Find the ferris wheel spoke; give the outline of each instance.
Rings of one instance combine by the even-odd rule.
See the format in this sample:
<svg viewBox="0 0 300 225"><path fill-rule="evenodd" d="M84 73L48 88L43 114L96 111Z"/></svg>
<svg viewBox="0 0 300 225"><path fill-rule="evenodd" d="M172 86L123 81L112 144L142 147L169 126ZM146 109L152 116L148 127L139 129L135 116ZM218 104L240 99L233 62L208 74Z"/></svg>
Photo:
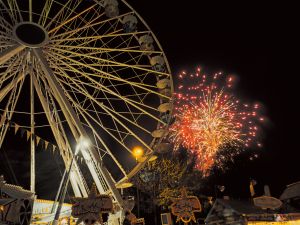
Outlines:
<svg viewBox="0 0 300 225"><path fill-rule="evenodd" d="M111 53L116 53L114 52L107 52L106 55L107 56L106 58L111 61L120 61L116 58L123 56L121 57L127 56L129 60L123 61L124 64L128 64L133 65L131 64L137 65L141 68L145 67L146 68L144 65L141 65L140 61L142 58L144 54L142 53L140 53L135 56L131 55L135 52L131 52L127 51L128 52L120 52L118 54L114 54L112 57ZM127 49L130 47L130 43L131 43L133 38L132 36L127 39L129 40L125 40L121 37L124 43L125 42L127 41L126 47ZM123 48L123 45L122 47L121 44L118 46L114 46L115 49ZM114 65L114 70L116 72L122 68L116 70L115 66L116 67L118 66ZM112 48L107 45L103 45L103 47ZM137 71L133 70L136 76L138 74ZM103 58L100 54L99 58ZM128 54L126 55L125 53L126 53ZM111 40L113 40L112 38ZM147 67L149 67L148 65ZM143 83L142 81L141 83Z"/></svg>
<svg viewBox="0 0 300 225"><path fill-rule="evenodd" d="M58 26L52 29L47 33L50 34L58 30L62 27L74 20L81 16L83 14L90 11L90 10L94 8L97 4L95 4L93 5L79 13L80 14L77 14L71 18L68 19L64 21Z"/></svg>
<svg viewBox="0 0 300 225"><path fill-rule="evenodd" d="M98 12L99 11L101 10L101 7L97 4L94 4L90 10L87 11L90 13L85 13L87 12L85 9L83 13L79 12L75 12L71 14L73 15L74 13L76 18L70 22L73 22L68 25L70 26L64 27L66 31L64 32L69 31L72 29L76 29L79 27L81 27L87 24L91 24L94 21L101 17ZM60 20L60 23L64 23L71 15L70 13L70 16L64 18ZM54 32L52 36L53 36L58 32ZM78 14L82 14L77 17L76 16ZM98 6L98 8L94 8L96 7L94 6ZM79 33L80 36L83 33ZM82 0L79 0L79 4L81 1ZM101 14L104 15L104 14L105 13ZM79 24L78 22L79 19ZM99 8L100 7L100 10Z"/></svg>
<svg viewBox="0 0 300 225"><path fill-rule="evenodd" d="M133 106L138 109L146 115L150 116L154 119L163 124L165 123L159 119L148 112L142 109L138 106L133 104L132 102L134 102L136 104L138 103L128 99L126 100L124 100L124 97L112 92L107 90L107 93L112 94L112 93L116 96L119 96L119 98L127 102L129 104ZM75 83L73 79L73 84L78 88L76 88L68 83L66 83L66 84L75 89L77 89L78 92L84 93L85 96L88 96L88 98L97 104L98 104L99 107L106 107L105 105L100 103L95 99L85 90L76 82ZM132 124L136 126L146 132L146 133L152 133L146 130L142 127L135 123L127 119L125 116L118 114L118 115ZM106 112L111 111L107 109L108 111L105 110ZM61 71L62 72L64 73L65 72ZM115 112L117 113L116 110ZM91 86L93 86L92 84ZM113 109L112 111L114 111Z"/></svg>
<svg viewBox="0 0 300 225"><path fill-rule="evenodd" d="M18 53L22 51L25 47L26 46L18 45L14 45L14 46L7 49L0 53L0 66L10 59Z"/></svg>
<svg viewBox="0 0 300 225"><path fill-rule="evenodd" d="M104 44L103 43L103 47L108 48L122 49L123 48L129 49L133 47L140 48L140 45L137 46L137 44L133 44L133 42L137 43L137 37L132 35L130 36L126 36L120 35L118 36L110 37L110 40L106 40ZM114 58L119 56L122 52L113 56L112 57L108 51L107 55L110 60L114 60ZM136 58L132 56L133 52L128 52L128 53L130 57L135 63L135 64L139 64L138 63L135 59ZM116 40L118 37L120 44L116 46L117 45L111 45L111 42ZM131 60L129 59L123 62L126 64L128 64Z"/></svg>
<svg viewBox="0 0 300 225"><path fill-rule="evenodd" d="M110 73L108 73L104 71L83 63L70 58L65 56L58 53L53 53L53 55L55 55L61 58L72 62L79 65L80 66L85 67L94 71L100 74L104 74L102 75L92 74L88 74L95 77L100 77L108 79L110 79L122 82L128 84L132 86L137 87L144 90L152 93L165 98L170 99L169 97L162 94L153 90L149 89L148 87L154 88L155 86L145 84L141 83L131 82L129 81L116 76ZM59 61L69 67L71 67L63 61L63 60L55 58ZM75 71L79 71L76 68L72 67ZM80 72L82 74L85 76L84 73ZM88 79L90 78L88 77L87 77Z"/></svg>
<svg viewBox="0 0 300 225"><path fill-rule="evenodd" d="M19 82L25 78L26 74L25 74L22 72L20 72L18 76L13 80L8 85L3 88L1 88L0 93L0 102L2 102L2 101L5 97Z"/></svg>
<svg viewBox="0 0 300 225"><path fill-rule="evenodd" d="M108 29L102 34L103 36L108 35L121 34L120 32L124 31L122 30L124 29L117 29L117 27L118 21L114 21L116 22L112 25L111 25L110 29ZM92 47L96 45L92 44L95 41L92 39L87 41L87 40L79 42L74 41L75 45L71 45L74 47L76 46L81 47ZM98 41L101 41L101 45L104 47L109 46L110 42L114 41L118 36L113 36L110 40L106 40L102 39ZM113 47L118 48L123 45L124 41ZM133 36L126 36L127 40L132 39ZM78 35L79 37L82 35ZM57 43L60 44L62 43ZM76 49L75 47L74 49ZM89 52L91 52L90 50Z"/></svg>
<svg viewBox="0 0 300 225"><path fill-rule="evenodd" d="M144 148L145 146L147 150L148 149L149 152L152 152L152 148L147 144L140 138L120 120L116 117L117 116L105 107L102 108L116 121L126 130L137 140L142 144L143 144Z"/></svg>
<svg viewBox="0 0 300 225"><path fill-rule="evenodd" d="M111 88L110 86L109 88L110 85L107 85L105 86L109 89L108 90L112 88L113 88L114 92L118 94L120 96L122 96L127 99L133 98L133 96L129 96L127 95L121 94L117 88L117 85L113 85L113 84L110 79L109 82L111 84ZM128 110L128 111L132 117L134 119L132 120L138 121L136 120L140 117L139 115L136 119L132 113L132 111L129 105L125 100L124 103L125 103ZM135 95L134 96L138 98L141 103L143 103L143 99L141 97L135 89L133 89ZM106 98L106 93L104 92L103 92L105 96ZM149 94L147 93L145 94L143 95L145 96ZM111 107L112 109L114 108L112 107ZM155 109L154 110L155 112Z"/></svg>
<svg viewBox="0 0 300 225"><path fill-rule="evenodd" d="M158 110L149 106L142 104L144 103L137 102L131 99L125 98L125 97L118 94L107 88L99 83L95 82L94 81L95 85L96 85L100 86L101 90L106 92L107 93L117 97L121 100L125 101L127 103L135 108L139 110L145 114L148 115L154 119L162 124L165 124L165 122L164 122L150 113L146 111L137 105L143 106L150 109L154 111L158 111ZM96 86L89 84L85 84L92 87L94 87ZM72 78L67 77L67 78L72 79Z"/></svg>
<svg viewBox="0 0 300 225"><path fill-rule="evenodd" d="M11 84L19 82L20 77L24 70L24 65L22 64L22 60L16 60L7 67L5 72L1 74L0 84L1 92L4 93L4 90L8 90L9 89L3 88L2 87L3 84L8 83L6 87L10 86ZM25 73L24 78L26 75ZM18 74L20 75L17 75Z"/></svg>
<svg viewBox="0 0 300 225"><path fill-rule="evenodd" d="M38 23L39 24L44 27L45 24L49 14L51 8L54 1L55 0L44 0L46 1L43 8L39 18Z"/></svg>
<svg viewBox="0 0 300 225"><path fill-rule="evenodd" d="M127 174L123 167L118 161L112 153L104 141L99 134L94 128L93 126L85 115L86 114L81 113L82 116L87 123L90 129L91 128L93 131L93 133L97 138L100 142L102 146L103 146L105 150L112 158L123 174L125 176L127 176Z"/></svg>
<svg viewBox="0 0 300 225"><path fill-rule="evenodd" d="M49 30L53 23L58 20L59 17L62 16L62 15L65 11L70 5L73 1L73 3L77 1L75 0L66 0L68 1L64 4L61 4L61 8L62 7L55 15L47 25L44 24L46 30ZM48 7L48 10L51 11L51 9L52 3L49 9ZM78 4L78 1L77 2Z"/></svg>
<svg viewBox="0 0 300 225"><path fill-rule="evenodd" d="M17 84L15 87L12 91L7 102L5 110L3 114L2 115L0 122L1 131L0 134L0 148L2 147L3 141L6 135L7 131L9 127L9 124L7 123L3 126L6 121L11 121L13 115L15 110L16 105L18 101L22 88L24 83L24 79L23 79L19 86L19 88Z"/></svg>
<svg viewBox="0 0 300 225"><path fill-rule="evenodd" d="M67 38L57 39L52 39L48 42L51 44L60 41L81 41L85 42L84 41L92 39L92 41L95 41L100 40L104 38L112 37L129 36L133 36L145 34L149 34L151 32L147 31L139 31L141 32L135 31L137 32L120 33L116 34L112 34L98 35L94 36L80 37Z"/></svg>
<svg viewBox="0 0 300 225"><path fill-rule="evenodd" d="M0 82L1 85L0 86L6 81L15 76L15 74L19 72L22 67L23 69L23 66L21 62L24 60L22 60L23 58L21 57L19 57L11 63L8 64L5 71L1 73ZM4 69L5 67L3 64L0 68Z"/></svg>
<svg viewBox="0 0 300 225"><path fill-rule="evenodd" d="M134 121L129 120L129 119L116 111L111 109L111 108L108 107L103 104L103 107L105 107L108 113L109 110L110 113L114 113L117 116L121 118L126 121L135 126L143 131L148 134L150 134L152 133Z"/></svg>
<svg viewBox="0 0 300 225"><path fill-rule="evenodd" d="M70 66L71 65L65 64L65 62L61 60L60 61L68 67L69 67L73 70L71 71L74 71L80 74L84 77L85 77L89 80L94 84L98 86L100 85L103 90L107 90L109 94L110 93L113 93L113 95L118 96L116 97L120 97L121 96L117 95L114 93L109 89L106 87L102 85L95 80L90 77L94 75L93 74L89 74L82 72L75 68ZM123 101L125 99L126 101L127 99L123 97ZM156 109L151 108L151 109L156 110ZM129 100L127 101L131 101L133 100ZM140 104L142 103L137 103ZM88 75L90 76L87 76Z"/></svg>
<svg viewBox="0 0 300 225"><path fill-rule="evenodd" d="M85 115L87 116L96 124L101 128L102 128L105 133L106 133L121 146L131 154L133 154L132 153L131 149L128 148L123 141L118 139L114 134L110 132L111 131L102 125L104 124L102 124L91 115L79 105L76 103L74 103L77 108L78 108L81 113L81 115ZM89 120L87 119L89 118L85 117L86 120Z"/></svg>
<svg viewBox="0 0 300 225"><path fill-rule="evenodd" d="M72 44L68 43L72 46L86 46L92 43L95 40L86 40L86 41L79 43L78 43L75 41L72 42ZM104 34L104 35L109 34L113 34L118 33L123 30L121 29L117 30L113 30L111 32L111 29L113 29L114 26L112 25L109 29L108 28ZM73 36L73 33L71 33L63 38L63 40L58 41L54 44L56 45L60 45L59 44L63 43L65 38L68 38ZM76 33L77 36L80 37L86 34L83 33L87 30L84 29ZM88 21L90 22L84 25L87 26L87 24L91 23L93 21ZM74 28L76 32L76 30L78 28ZM104 25L106 24L102 24L102 26ZM96 17L95 21L97 19ZM96 33L96 31L93 32ZM119 21L114 21L117 22ZM95 28L90 28L93 29ZM104 13L103 14L104 16Z"/></svg>
<svg viewBox="0 0 300 225"><path fill-rule="evenodd" d="M136 123L137 122L132 121L125 116L117 112L117 111L106 106L102 103L98 102L97 100L90 96L89 96L87 92L85 94L90 97L89 99L93 101L95 103L102 108L103 107L104 107L108 110L105 110L107 114L107 115L111 115L107 112L114 113L121 118L125 120L131 124L145 132L145 133L150 134L151 134L151 132L147 130L143 127ZM82 93L82 90L78 89L77 90L77 91ZM72 87L75 89L77 88ZM109 98L105 99L108 100L108 99ZM95 111L96 113L96 110Z"/></svg>
<svg viewBox="0 0 300 225"><path fill-rule="evenodd" d="M7 102L5 113L9 113L9 116L5 117L9 120L11 120L13 114L15 110L15 107L18 101L24 82L24 79L22 79L21 82L16 83L18 84L15 84L12 90L8 101ZM9 110L7 110L8 108ZM3 125L2 123L1 125ZM10 106L10 109L9 108Z"/></svg>
<svg viewBox="0 0 300 225"><path fill-rule="evenodd" d="M55 46L56 45L57 45L61 43L64 43L66 39L67 38L72 37L74 33L75 32L80 38L81 34L86 30L83 30L79 33L78 31L77 33L78 25L74 28L75 30L76 31L69 33L69 34L62 37L62 39L54 39ZM99 18L95 18L85 23L85 26L87 26L87 25L92 23L93 21L98 19ZM79 44L75 41L70 41L72 42L67 43L73 46L75 45L80 45L80 42ZM90 44L89 43L93 42L93 40L89 40L88 42L87 40L83 42L86 44ZM67 32L71 32L70 31L66 31L66 32L63 33L63 36ZM52 38L49 40L53 40ZM105 13L101 14L104 15L104 14ZM94 33L96 33L95 31ZM52 43L53 45L53 42Z"/></svg>
<svg viewBox="0 0 300 225"><path fill-rule="evenodd" d="M11 9L17 14L15 14L17 19L17 17L19 17L18 20L18 22L22 22L23 20L23 18L18 4L16 0L12 0L11 3Z"/></svg>
<svg viewBox="0 0 300 225"><path fill-rule="evenodd" d="M64 32L60 34L58 34L54 33L51 37L50 40L55 41L58 43L64 42L65 38L69 38L73 36L74 34L78 34L79 37L80 35L80 33L78 32L83 31L83 32L88 28L84 28L87 26L91 24L99 18L93 18L93 19L87 22L82 26L84 27L77 26L73 28L75 29L69 29ZM61 37L61 39L57 38L60 37ZM82 24L82 21L81 22ZM79 27L81 28L78 28Z"/></svg>
<svg viewBox="0 0 300 225"><path fill-rule="evenodd" d="M116 29L117 24L118 26L119 20L115 20L115 21L112 25L110 21L108 22L107 23L110 23L110 28L105 31L102 35L108 35L108 34L112 35L118 33L124 29ZM94 40L88 40L90 41L85 40L85 41L81 43L77 43L75 40L72 45L73 46L81 46L85 45L86 46L90 44ZM103 23L96 31L93 26L92 28L90 29L94 31L88 35L91 36L98 34L98 30L102 29L102 28L106 23ZM85 26L91 24L99 18L100 18L105 14L104 12L101 14L99 14L99 17L95 19L91 20L90 21L85 23ZM77 37L86 36L86 35L82 33L85 32L85 29L80 32L77 33ZM72 34L65 37L66 38L72 37ZM63 43L62 42L62 41L59 42L55 44ZM103 41L101 41L103 45L104 45ZM108 43L107 41L106 44Z"/></svg>
<svg viewBox="0 0 300 225"><path fill-rule="evenodd" d="M104 96L104 100L107 101L111 108L115 110L115 109L111 101L112 101L112 99L107 97L107 94L104 92L102 92ZM100 92L101 91L99 91L95 89L93 98L98 102L98 100L96 98ZM90 101L90 104L86 107L92 106L95 111L97 111L93 101ZM96 115L99 121L101 121L101 118L100 118L98 113L96 113ZM113 119L113 124L117 129L117 125L115 121ZM87 96L84 103L88 102L88 100L91 100ZM119 130L118 129L118 133L121 140L121 134ZM96 97L95 95L96 92ZM127 104L126 105L127 107Z"/></svg>
<svg viewBox="0 0 300 225"><path fill-rule="evenodd" d="M122 140L120 140L113 134L102 124L91 115L78 104L75 102L73 102L75 105L79 110L82 114L86 114L90 119L100 127L116 141L121 145L131 154L132 154L132 150L127 147ZM147 145L148 146L144 146L151 151L153 150ZM133 136L135 137L136 135L134 134ZM133 134L130 131L131 135ZM141 143L143 143L142 141Z"/></svg>
<svg viewBox="0 0 300 225"><path fill-rule="evenodd" d="M150 113L140 108L138 105L143 106L151 110L156 111L158 110L154 108L149 106L144 105L142 102L138 102L120 95L121 94L116 93L109 89L104 86L101 86L101 91L107 93L116 97L120 100L124 101L124 102L129 104L140 111L147 115L151 114ZM160 123L164 124L164 122L153 116L150 117L152 117L159 122L162 122ZM87 86L94 87L94 85L92 84L86 84ZM76 80L73 79L74 83L76 83ZM108 97L107 100L109 101Z"/></svg>
<svg viewBox="0 0 300 225"><path fill-rule="evenodd" d="M113 55L115 56L110 56L109 52L93 52L91 51L87 53L83 53L90 56L95 55L99 58L103 58L102 55L105 54L105 58L109 57L111 61L112 60L116 57L118 57L125 52L118 52L120 53ZM139 58L140 59L142 55L133 57L129 51L128 54L130 57L129 59L123 62L123 63L128 64L133 61L134 61L134 64L138 64L138 61L140 61L135 59ZM127 42L126 46L127 50L128 50L135 47L129 47L129 45L132 39L132 36L129 36L127 40L123 40L124 43ZM105 43L102 43L103 47L105 47L109 48L108 45L111 40L112 42L114 38ZM117 49L122 48L123 43L121 43L117 46L114 46L114 49ZM103 65L102 62L100 67L101 69L104 67L109 66L111 66L107 64ZM85 44L76 44L76 46L82 46L87 44L87 42L82 42ZM142 67L144 66L140 65L138 66ZM114 31L117 32L118 32L118 30ZM69 50L71 50L70 48Z"/></svg>
<svg viewBox="0 0 300 225"><path fill-rule="evenodd" d="M135 70L140 70L151 73L158 74L156 75L170 76L170 74L162 72L160 72L152 70L146 68L128 64L118 62L96 57L94 56L87 55L85 54L72 51L64 50L66 49L60 49L55 47L51 47L55 50L60 52L65 53L71 54L75 56L82 57L92 60L95 60L100 62L109 63L114 65L123 67L128 68L137 69ZM85 65L84 63L81 63L71 58L60 54L56 52L57 55L63 58L65 58L75 63L77 62L78 64L83 66L84 65L87 67L89 67L89 65ZM102 73L104 73L103 70ZM112 76L111 73L110 76ZM95 69L94 67L93 69ZM147 86L149 86L148 84ZM153 85L152 87L154 87Z"/></svg>
<svg viewBox="0 0 300 225"><path fill-rule="evenodd" d="M3 22L1 23L0 23L0 27L2 27L6 32L10 32L13 28L11 24L6 20L5 19L5 18L0 16L0 22ZM1 31L1 33L6 34L5 36L8 38L9 38L7 34Z"/></svg>
<svg viewBox="0 0 300 225"><path fill-rule="evenodd" d="M32 22L32 0L28 0L29 2L29 21Z"/></svg>
<svg viewBox="0 0 300 225"><path fill-rule="evenodd" d="M160 51L149 51L137 50L141 47L137 46L126 48L106 48L92 47L78 46L60 45L55 45L55 47L60 47L68 49L77 49L92 50L96 50L92 52L94 53L92 54L97 54L105 52L130 52L135 53L152 54L162 54L162 52ZM49 48L51 49L52 47L50 46ZM86 55L88 55L87 53Z"/></svg>
<svg viewBox="0 0 300 225"><path fill-rule="evenodd" d="M78 94L81 93L75 90L74 89L70 83L70 82L74 82L74 80L71 80L67 74L66 73L66 69L62 70L62 69L56 66L53 66L59 71L54 71L54 73L61 77L61 73L62 74L66 75L63 77L65 78L64 81L60 80L63 82L67 83L70 88L72 92L72 93L77 92ZM87 100L87 96L85 96L85 98L82 102L83 102L83 106L86 100ZM80 102L77 98L76 95L74 95L78 101L79 102ZM76 75L79 80L77 73ZM96 88L95 91L97 91Z"/></svg>
<svg viewBox="0 0 300 225"><path fill-rule="evenodd" d="M60 23L62 23L67 20L72 16L75 14L81 13L76 11L78 10L82 10L81 9L80 5L81 7L82 0L76 0L72 1L73 4L69 7L67 7L65 11L64 10L64 14L63 12L60 17L57 21ZM62 3L56 0L56 3L62 6L65 4L63 3ZM78 25L81 26L81 24Z"/></svg>
<svg viewBox="0 0 300 225"><path fill-rule="evenodd" d="M106 99L109 103L112 109L108 111L113 111L117 113L119 117L120 117L128 122L133 125L137 127L145 132L149 134L151 134L152 133L141 126L136 122L137 118L134 117L132 113L128 113L128 114L132 115L134 121L133 121L129 119L125 116L117 112L114 108L109 99L110 98L106 98ZM96 99L91 96L84 90L75 82L73 80L74 84L79 88L74 88L74 86L73 86L68 83L66 84L70 86L70 88L74 89L79 93L86 93L83 95L87 96L88 99L91 100L97 104L101 107L107 107L103 104L99 103ZM131 111L127 104L126 105L128 108L129 112L131 112ZM101 119L99 118L98 118L99 120ZM139 115L141 115L140 113ZM96 112L96 109L95 110Z"/></svg>
<svg viewBox="0 0 300 225"><path fill-rule="evenodd" d="M17 21L18 20L16 20L14 12L11 10L11 4L9 1L8 4L9 4L7 8L7 5L2 1L4 0L0 0L0 5L4 8L6 12L12 12L9 14L10 18L15 25Z"/></svg>
<svg viewBox="0 0 300 225"><path fill-rule="evenodd" d="M143 128L139 125L138 124L133 122L129 120L125 117L121 115L117 112L113 110L112 110L108 107L103 104L102 106L106 112L107 114L111 116L113 121L115 121L122 126L122 127L128 131L128 133L122 138L121 136L120 139L123 142L128 135L130 135L134 137L140 142L144 145L146 145L140 138L138 138L136 134L130 129L126 127L126 129L125 126L117 117L117 116L123 119L136 127L137 127L145 132L149 134L151 134L152 133ZM121 134L120 133L120 131L116 125L117 133ZM148 146L144 146L146 147Z"/></svg>
<svg viewBox="0 0 300 225"><path fill-rule="evenodd" d="M62 40L65 37L69 38L76 34L80 31L86 30L87 29L92 28L96 26L106 24L104 23L110 22L115 20L118 21L118 19L119 19L127 15L131 14L131 12L123 14L122 14L118 16L101 21L100 21L93 23L88 23L81 27L64 33L56 35L51 36L50 39L56 40L59 37L61 37Z"/></svg>

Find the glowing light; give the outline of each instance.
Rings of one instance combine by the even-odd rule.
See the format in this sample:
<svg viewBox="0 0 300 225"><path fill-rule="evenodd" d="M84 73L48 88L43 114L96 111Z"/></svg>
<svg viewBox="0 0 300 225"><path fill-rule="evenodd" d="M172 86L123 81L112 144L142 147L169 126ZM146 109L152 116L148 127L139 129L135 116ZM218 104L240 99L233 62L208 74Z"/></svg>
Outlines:
<svg viewBox="0 0 300 225"><path fill-rule="evenodd" d="M137 159L143 156L144 152L143 148L139 146L138 146L134 147L134 148L132 152L133 156Z"/></svg>
<svg viewBox="0 0 300 225"><path fill-rule="evenodd" d="M80 137L78 143L76 147L75 155L77 155L79 151L80 150L84 150L90 147L90 143L89 139L88 139L84 137Z"/></svg>
<svg viewBox="0 0 300 225"><path fill-rule="evenodd" d="M169 137L175 146L175 150L182 146L197 156L197 168L202 171L207 176L213 166L222 167L224 161L230 160L245 147L250 147L255 142L257 146L261 147L261 143L257 143L256 139L259 128L258 123L262 121L258 116L259 104L243 104L231 91L233 79L233 77L222 79L222 73L217 73L211 76L200 73L201 69L197 67L198 77L187 75L184 73L179 74L180 85L180 93L175 93L175 113L175 121L170 127Z"/></svg>
<svg viewBox="0 0 300 225"><path fill-rule="evenodd" d="M271 221L248 221L248 223L246 224L251 225L300 225L300 220L293 220L289 221L283 221L279 222Z"/></svg>

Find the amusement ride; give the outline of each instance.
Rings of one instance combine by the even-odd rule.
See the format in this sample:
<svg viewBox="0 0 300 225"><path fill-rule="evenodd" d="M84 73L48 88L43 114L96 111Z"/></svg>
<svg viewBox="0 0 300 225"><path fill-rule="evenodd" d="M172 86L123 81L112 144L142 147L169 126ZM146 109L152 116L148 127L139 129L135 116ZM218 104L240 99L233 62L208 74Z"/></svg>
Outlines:
<svg viewBox="0 0 300 225"><path fill-rule="evenodd" d="M123 188L132 186L131 179L150 160L155 158L155 153L165 146L163 142L170 119L172 104L173 83L170 68L164 52L156 37L142 18L126 1L120 0L0 0L0 153L10 129L25 128L30 132L28 151L30 155L30 178L28 191L19 186L6 184L4 176L0 180L0 188L2 195L0 199L0 224L23 224L52 223L60 201L62 202L61 215L70 216L70 207L62 199L64 187L70 182L75 198L87 198L93 185L100 194L111 196L115 211L109 215L107 224L122 224L127 203L122 195ZM36 165L37 135L56 145L65 167L65 172L55 201L42 200L35 194L39 187L36 183ZM133 154L133 150L137 145L143 152L138 159ZM12 204L15 211L14 218L10 220L8 206ZM49 209L41 210L44 206Z"/></svg>

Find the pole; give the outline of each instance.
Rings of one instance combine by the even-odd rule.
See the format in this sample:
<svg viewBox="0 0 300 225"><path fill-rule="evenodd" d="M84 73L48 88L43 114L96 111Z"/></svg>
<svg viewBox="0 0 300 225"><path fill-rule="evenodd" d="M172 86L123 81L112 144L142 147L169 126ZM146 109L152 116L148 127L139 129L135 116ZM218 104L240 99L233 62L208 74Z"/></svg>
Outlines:
<svg viewBox="0 0 300 225"><path fill-rule="evenodd" d="M35 146L34 131L35 133L34 126L35 126L34 121L34 92L33 77L32 72L33 74L32 67L30 64L30 86L30 99L31 111L30 115L31 123L31 135L30 139L31 145L31 164L30 169L31 173L30 182L30 188L31 192L35 193ZM30 58L30 53L28 53Z"/></svg>
<svg viewBox="0 0 300 225"><path fill-rule="evenodd" d="M74 161L75 155L74 155L71 162L70 166L66 175L67 175L64 183L62 192L60 198L57 210L56 211L56 212L52 225L58 225L59 221L59 219L62 207L64 201L68 186L70 179L70 174L72 167Z"/></svg>
<svg viewBox="0 0 300 225"><path fill-rule="evenodd" d="M65 178L66 180L67 170L65 169L63 174L62 179L60 183L59 188L54 201L51 211L51 214L54 213L56 205L58 201L58 199L60 195L62 188L62 187L64 183Z"/></svg>

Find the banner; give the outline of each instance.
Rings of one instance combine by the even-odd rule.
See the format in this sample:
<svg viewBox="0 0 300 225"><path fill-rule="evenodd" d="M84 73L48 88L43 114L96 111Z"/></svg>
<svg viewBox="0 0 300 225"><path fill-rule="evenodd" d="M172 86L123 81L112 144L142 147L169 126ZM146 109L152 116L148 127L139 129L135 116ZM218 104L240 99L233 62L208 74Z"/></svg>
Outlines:
<svg viewBox="0 0 300 225"><path fill-rule="evenodd" d="M13 122L9 121L9 123L10 127L14 127L14 132L16 135L19 130L20 130L21 137L23 137L26 131L26 138L28 142L29 138L33 136L33 137L36 141L36 145L37 147L40 143L40 147L44 149L44 150L48 150L49 147L50 152L52 149L52 153L55 153L56 150L59 150L59 154L62 155L63 155L68 159L72 158L71 157L70 153L68 151L61 149L57 148L59 147L55 145L30 132L30 131L17 124ZM82 156L78 156L77 154L76 159L77 160L82 163L83 161L87 164L92 162L92 160L85 160Z"/></svg>

